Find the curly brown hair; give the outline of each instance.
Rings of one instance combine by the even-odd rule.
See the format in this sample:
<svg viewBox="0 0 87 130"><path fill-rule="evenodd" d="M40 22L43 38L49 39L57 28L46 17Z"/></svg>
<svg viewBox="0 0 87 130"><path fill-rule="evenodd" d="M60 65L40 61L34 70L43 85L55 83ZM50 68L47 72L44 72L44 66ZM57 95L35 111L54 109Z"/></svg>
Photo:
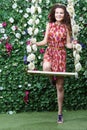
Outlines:
<svg viewBox="0 0 87 130"><path fill-rule="evenodd" d="M67 10L65 5L58 3L54 5L51 9L49 16L49 22L56 22L55 15L55 9L58 8L62 8L64 11L64 18L61 23L66 25L67 26L71 36L72 32L71 21L70 16Z"/></svg>

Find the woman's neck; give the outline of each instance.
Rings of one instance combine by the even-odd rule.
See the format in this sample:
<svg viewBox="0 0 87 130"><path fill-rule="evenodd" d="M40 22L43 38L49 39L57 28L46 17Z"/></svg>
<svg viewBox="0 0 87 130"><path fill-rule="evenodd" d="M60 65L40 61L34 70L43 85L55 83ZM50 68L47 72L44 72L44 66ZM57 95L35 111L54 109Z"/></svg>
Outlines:
<svg viewBox="0 0 87 130"><path fill-rule="evenodd" d="M58 25L61 25L61 22L56 21L55 23Z"/></svg>

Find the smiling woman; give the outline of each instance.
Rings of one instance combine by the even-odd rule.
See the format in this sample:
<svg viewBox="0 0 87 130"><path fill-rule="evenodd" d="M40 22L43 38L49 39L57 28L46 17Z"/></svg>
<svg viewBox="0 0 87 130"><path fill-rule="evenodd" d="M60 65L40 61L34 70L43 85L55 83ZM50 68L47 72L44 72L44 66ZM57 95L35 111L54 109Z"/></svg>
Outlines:
<svg viewBox="0 0 87 130"><path fill-rule="evenodd" d="M67 10L66 6L62 4L58 3L52 6L49 16L49 21L46 27L46 32L43 40L38 42L35 42L36 45L39 46L47 45L47 47L44 54L43 59L43 72L41 71L28 71L28 73L31 72L29 73L46 74L51 75L55 75L57 76L55 82L56 87L57 91L58 111L58 118L57 122L59 123L63 123L63 117L62 110L64 95L64 90L63 86L64 82L64 75L68 76L71 75L76 75L76 73L66 73L66 51L65 47L72 49L76 49L75 47L73 48L73 44L77 43L76 42L76 39L71 41L72 32L71 23L71 18L68 11ZM32 45L33 42L31 41L30 45ZM53 79L54 78L50 79L53 80Z"/></svg>

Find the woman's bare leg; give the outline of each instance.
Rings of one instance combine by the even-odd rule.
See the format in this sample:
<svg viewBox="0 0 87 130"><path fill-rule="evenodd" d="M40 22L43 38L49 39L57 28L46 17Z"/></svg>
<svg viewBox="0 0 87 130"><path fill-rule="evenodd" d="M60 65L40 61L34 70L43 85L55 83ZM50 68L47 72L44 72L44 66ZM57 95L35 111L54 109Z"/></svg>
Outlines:
<svg viewBox="0 0 87 130"><path fill-rule="evenodd" d="M44 61L43 66L43 71L51 71L51 66L50 62Z"/></svg>
<svg viewBox="0 0 87 130"><path fill-rule="evenodd" d="M64 96L64 87L63 89L64 82L64 78L63 77L59 77L56 82L57 93L58 105L58 115L62 115L62 109Z"/></svg>

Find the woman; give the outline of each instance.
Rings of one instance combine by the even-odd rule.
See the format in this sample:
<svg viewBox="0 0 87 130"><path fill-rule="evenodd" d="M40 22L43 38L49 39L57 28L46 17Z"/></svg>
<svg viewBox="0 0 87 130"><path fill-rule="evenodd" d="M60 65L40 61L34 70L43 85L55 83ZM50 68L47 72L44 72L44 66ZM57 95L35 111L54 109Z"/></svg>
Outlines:
<svg viewBox="0 0 87 130"><path fill-rule="evenodd" d="M48 46L45 52L43 59L43 70L46 71L63 72L67 71L66 70L66 54L65 45L68 48L72 48L71 39L71 35L72 31L71 27L71 23L69 14L66 9L65 5L59 4L55 4L52 8L50 12L49 19L51 21L47 24L45 36L43 40L39 42L36 43L37 46L40 46L48 44ZM59 123L63 123L63 119L62 110L64 95L64 90L63 86L64 82L64 77L60 76L60 77L58 76L56 80L57 95L58 103L58 118L57 122Z"/></svg>

